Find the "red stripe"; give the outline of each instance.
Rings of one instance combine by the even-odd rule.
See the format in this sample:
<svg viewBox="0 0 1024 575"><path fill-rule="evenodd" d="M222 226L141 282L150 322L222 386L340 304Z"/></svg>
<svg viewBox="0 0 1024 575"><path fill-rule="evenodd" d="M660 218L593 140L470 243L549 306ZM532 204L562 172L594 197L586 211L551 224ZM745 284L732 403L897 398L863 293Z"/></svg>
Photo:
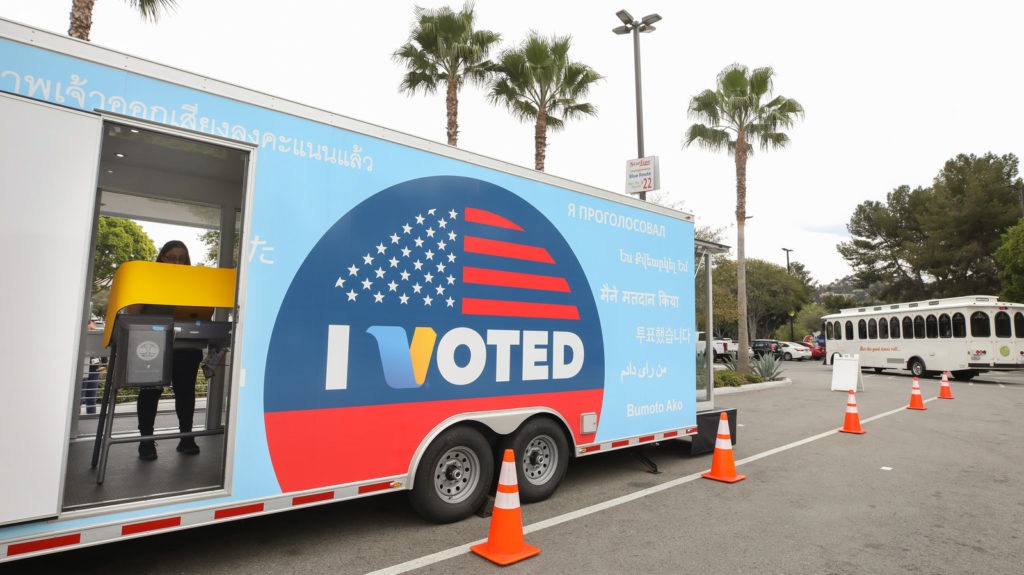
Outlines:
<svg viewBox="0 0 1024 575"><path fill-rule="evenodd" d="M478 315L507 317L579 320L579 312L576 306L566 305L523 302L469 298L463 298L462 303L462 314L467 315Z"/></svg>
<svg viewBox="0 0 1024 575"><path fill-rule="evenodd" d="M642 443L645 442L653 441L655 438L654 434L653 435L647 436L640 437L638 441Z"/></svg>
<svg viewBox="0 0 1024 575"><path fill-rule="evenodd" d="M294 497L292 500L292 505L297 506L322 501L330 500L334 498L334 492L330 491L326 492Z"/></svg>
<svg viewBox="0 0 1024 575"><path fill-rule="evenodd" d="M465 211L465 221L472 223L476 223L520 231L524 231L521 227L507 219L491 212L475 208L469 208L467 207Z"/></svg>
<svg viewBox="0 0 1024 575"><path fill-rule="evenodd" d="M668 431L670 432L665 432L663 435L664 438L668 438L675 437L678 435L678 431Z"/></svg>
<svg viewBox="0 0 1024 575"><path fill-rule="evenodd" d="M181 525L181 517L172 517L168 518L125 525L122 528L122 536L179 526Z"/></svg>
<svg viewBox="0 0 1024 575"><path fill-rule="evenodd" d="M601 449L601 445L599 444L583 448L580 450L584 453L588 453L598 451L602 450Z"/></svg>
<svg viewBox="0 0 1024 575"><path fill-rule="evenodd" d="M568 283L564 278L551 276L503 271L478 268L468 266L463 268L463 283L540 290L571 293Z"/></svg>
<svg viewBox="0 0 1024 575"><path fill-rule="evenodd" d="M77 533L75 534L67 535L32 541L9 545L7 553L8 557L17 555L27 553L69 545L74 545L80 543L81 539L81 534Z"/></svg>
<svg viewBox="0 0 1024 575"><path fill-rule="evenodd" d="M264 507L264 503L256 503L258 504L253 504L218 510L214 514L214 519L223 519L253 513L257 513L263 511Z"/></svg>
<svg viewBox="0 0 1024 575"><path fill-rule="evenodd" d="M393 485L391 481L386 482L360 486L358 489L358 493L362 494L365 493L369 493L383 490L390 489Z"/></svg>
<svg viewBox="0 0 1024 575"><path fill-rule="evenodd" d="M465 252L485 255L545 263L556 263L545 248L515 243L468 236L463 237Z"/></svg>
<svg viewBox="0 0 1024 575"><path fill-rule="evenodd" d="M626 446L630 445L629 444L629 440L621 440L623 441L612 442L611 447L614 448Z"/></svg>

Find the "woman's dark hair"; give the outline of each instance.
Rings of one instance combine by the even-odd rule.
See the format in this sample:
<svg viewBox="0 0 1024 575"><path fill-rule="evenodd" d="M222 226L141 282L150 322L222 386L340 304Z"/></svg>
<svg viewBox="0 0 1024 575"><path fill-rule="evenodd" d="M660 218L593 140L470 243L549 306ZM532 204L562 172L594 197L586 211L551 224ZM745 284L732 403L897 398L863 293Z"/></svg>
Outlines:
<svg viewBox="0 0 1024 575"><path fill-rule="evenodd" d="M185 261L180 263L187 265L191 265L190 257L187 246L182 241L176 240L170 240L160 250L156 259L157 262L162 262L167 253L171 250L177 248L182 248L185 252Z"/></svg>

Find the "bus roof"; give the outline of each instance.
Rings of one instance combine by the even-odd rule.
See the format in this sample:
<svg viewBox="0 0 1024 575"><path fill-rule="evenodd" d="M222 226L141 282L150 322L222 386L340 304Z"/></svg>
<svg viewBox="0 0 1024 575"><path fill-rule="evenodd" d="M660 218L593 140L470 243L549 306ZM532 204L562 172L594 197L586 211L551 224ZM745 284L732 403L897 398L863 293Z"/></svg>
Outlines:
<svg viewBox="0 0 1024 575"><path fill-rule="evenodd" d="M849 316L906 311L919 311L923 309L943 309L974 306L986 306L1017 307L1024 308L1024 304L999 301L998 296L988 295L973 295L948 298L944 298L892 304L868 305L860 307L842 309L839 313L826 315L822 319Z"/></svg>

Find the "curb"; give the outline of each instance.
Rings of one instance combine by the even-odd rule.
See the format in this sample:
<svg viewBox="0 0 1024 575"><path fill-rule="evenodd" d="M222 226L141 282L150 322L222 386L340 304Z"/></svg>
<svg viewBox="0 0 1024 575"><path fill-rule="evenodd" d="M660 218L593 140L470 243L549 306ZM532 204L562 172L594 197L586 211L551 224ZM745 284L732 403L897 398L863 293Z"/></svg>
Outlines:
<svg viewBox="0 0 1024 575"><path fill-rule="evenodd" d="M737 387L719 387L714 389L714 395L724 395L749 391L755 391L776 388L791 385L793 380L787 378L780 380L748 384Z"/></svg>

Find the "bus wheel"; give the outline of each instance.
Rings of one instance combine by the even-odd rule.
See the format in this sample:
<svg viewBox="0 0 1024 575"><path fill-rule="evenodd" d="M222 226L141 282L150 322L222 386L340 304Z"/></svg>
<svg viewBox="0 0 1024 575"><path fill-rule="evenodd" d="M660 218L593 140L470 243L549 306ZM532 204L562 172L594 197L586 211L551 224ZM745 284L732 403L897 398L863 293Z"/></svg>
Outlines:
<svg viewBox="0 0 1024 575"><path fill-rule="evenodd" d="M459 426L445 431L432 442L425 452L416 471L414 487L410 496L413 508L424 518L435 523L450 523L471 516L483 503L491 486L494 470L494 460L491 445L481 433L469 427Z"/></svg>
<svg viewBox="0 0 1024 575"><path fill-rule="evenodd" d="M968 381L972 379L978 375L978 372L971 370L961 370L957 371L953 371L952 374L955 380Z"/></svg>
<svg viewBox="0 0 1024 575"><path fill-rule="evenodd" d="M919 358L916 357L911 359L908 363L908 368L914 377L924 377L926 372L925 363Z"/></svg>
<svg viewBox="0 0 1024 575"><path fill-rule="evenodd" d="M544 500L553 494L566 474L568 462L568 442L560 425L547 417L538 417L528 421L503 443L503 449L512 449L515 455L516 463L517 481L520 498L523 502L534 502Z"/></svg>

